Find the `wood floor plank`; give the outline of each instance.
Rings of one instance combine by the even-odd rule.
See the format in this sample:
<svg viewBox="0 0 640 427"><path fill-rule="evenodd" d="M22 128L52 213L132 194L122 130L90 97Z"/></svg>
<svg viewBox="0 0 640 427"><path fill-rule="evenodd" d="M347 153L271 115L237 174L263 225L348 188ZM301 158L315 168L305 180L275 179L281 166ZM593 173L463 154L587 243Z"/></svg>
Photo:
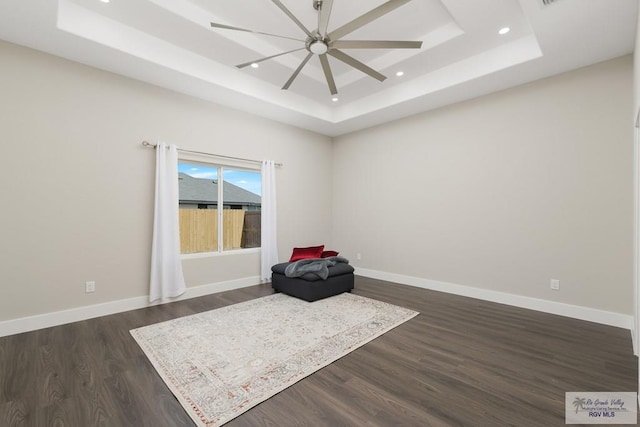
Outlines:
<svg viewBox="0 0 640 427"><path fill-rule="evenodd" d="M365 278L357 277L354 293L420 311L419 315L290 387L228 423L229 427L336 426L564 426L564 393L568 391L635 391L637 387L637 361L632 351L630 331L548 314ZM129 333L131 329L272 294L269 285L260 285L6 337L0 339L0 426L154 426L194 426Z"/></svg>

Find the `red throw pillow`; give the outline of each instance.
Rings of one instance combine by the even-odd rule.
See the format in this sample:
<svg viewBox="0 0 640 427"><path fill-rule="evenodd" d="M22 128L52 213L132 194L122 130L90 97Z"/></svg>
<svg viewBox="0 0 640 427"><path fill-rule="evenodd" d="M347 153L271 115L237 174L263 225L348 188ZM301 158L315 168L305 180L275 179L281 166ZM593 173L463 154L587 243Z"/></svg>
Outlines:
<svg viewBox="0 0 640 427"><path fill-rule="evenodd" d="M336 256L338 256L339 252L331 250L327 250L329 251L323 251L321 254L321 258L326 258Z"/></svg>
<svg viewBox="0 0 640 427"><path fill-rule="evenodd" d="M324 249L324 245L319 246L300 248L294 248L289 262L298 261L296 260L311 258L320 258Z"/></svg>

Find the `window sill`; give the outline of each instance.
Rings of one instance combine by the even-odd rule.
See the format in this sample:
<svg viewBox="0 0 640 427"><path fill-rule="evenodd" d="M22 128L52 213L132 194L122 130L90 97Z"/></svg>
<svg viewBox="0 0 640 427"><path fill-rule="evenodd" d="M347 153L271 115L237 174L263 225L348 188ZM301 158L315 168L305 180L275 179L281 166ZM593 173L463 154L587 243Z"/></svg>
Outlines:
<svg viewBox="0 0 640 427"><path fill-rule="evenodd" d="M208 252L185 254L181 254L180 257L181 260L195 259L216 257L232 255L238 255L260 253L262 248L254 248L231 250L219 252Z"/></svg>

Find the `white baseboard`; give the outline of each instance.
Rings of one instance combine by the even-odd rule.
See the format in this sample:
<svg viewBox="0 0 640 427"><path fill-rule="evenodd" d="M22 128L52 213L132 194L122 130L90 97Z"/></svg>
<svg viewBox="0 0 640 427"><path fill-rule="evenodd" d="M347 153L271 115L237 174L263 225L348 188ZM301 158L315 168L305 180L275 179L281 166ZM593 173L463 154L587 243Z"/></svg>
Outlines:
<svg viewBox="0 0 640 427"><path fill-rule="evenodd" d="M0 322L0 337L26 332L30 331L79 321L147 307L160 304L156 303L150 304L148 296L141 296L104 303L26 317L4 321ZM174 302L225 291L253 286L261 283L258 276L198 286L187 288L183 295L163 302L164 303Z"/></svg>
<svg viewBox="0 0 640 427"><path fill-rule="evenodd" d="M473 287L362 268L357 267L355 274L366 277L382 280L494 302L588 321L633 330L633 316L612 312L540 299ZM150 304L147 295L99 304L15 319L0 322L0 337L74 322L147 307L158 304ZM257 276L187 288L184 294L167 302L173 302L260 284L260 278Z"/></svg>
<svg viewBox="0 0 640 427"><path fill-rule="evenodd" d="M391 273L384 272L362 268L355 268L355 274L366 277L427 289L479 299L548 313L623 328L633 330L633 316L591 308L562 303L479 288Z"/></svg>

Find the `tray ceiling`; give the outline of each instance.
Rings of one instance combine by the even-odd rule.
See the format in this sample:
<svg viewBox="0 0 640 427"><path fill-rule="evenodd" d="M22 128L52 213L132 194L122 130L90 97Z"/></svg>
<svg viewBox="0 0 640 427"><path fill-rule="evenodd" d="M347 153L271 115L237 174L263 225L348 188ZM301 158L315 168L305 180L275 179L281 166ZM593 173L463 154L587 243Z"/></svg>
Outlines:
<svg viewBox="0 0 640 427"><path fill-rule="evenodd" d="M421 49L374 50L350 49L349 54L388 77L383 83L330 57L330 61L338 90L337 101L333 101L317 57L312 59L287 91L280 89L307 54L304 50L261 62L259 68L237 69L235 65L302 47L302 42L210 27L210 21L304 40L306 36L271 0L111 0L108 4L98 0L4 0L0 5L0 39L19 44L238 109L332 136L338 135L630 53L634 49L637 11L637 0L559 0L546 6L539 0L413 0L350 34L344 39L361 40L419 40L424 43ZM361 1L335 0L329 26L329 32L381 4L386 0ZM281 0L307 27L315 29L317 16L310 0ZM507 26L511 30L503 36L497 32Z"/></svg>

